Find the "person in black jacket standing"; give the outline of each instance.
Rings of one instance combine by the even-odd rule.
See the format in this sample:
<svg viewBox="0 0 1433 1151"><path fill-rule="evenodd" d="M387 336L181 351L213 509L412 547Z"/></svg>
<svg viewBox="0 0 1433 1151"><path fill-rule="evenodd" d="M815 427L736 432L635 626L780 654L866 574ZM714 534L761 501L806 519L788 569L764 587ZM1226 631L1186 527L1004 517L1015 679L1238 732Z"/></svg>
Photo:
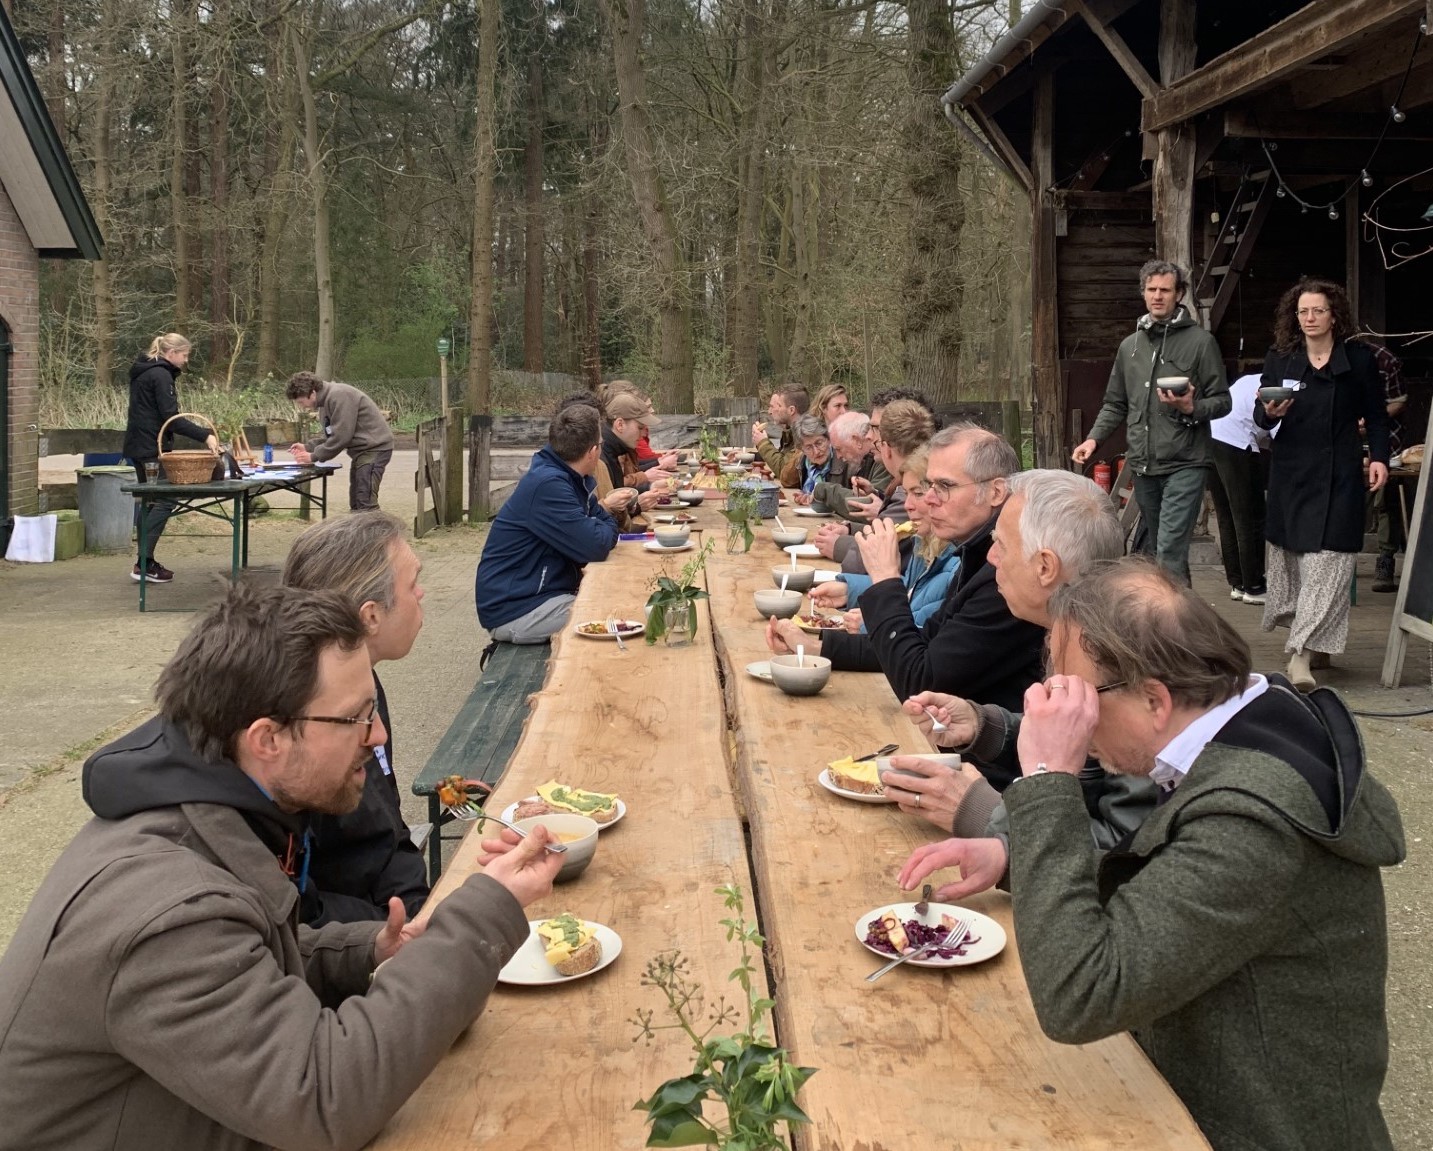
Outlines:
<svg viewBox="0 0 1433 1151"><path fill-rule="evenodd" d="M1365 530L1365 490L1376 492L1386 483L1390 453L1383 382L1372 349L1355 340L1350 304L1342 286L1331 282L1304 278L1283 294L1276 315L1275 343L1264 363L1263 386L1293 388L1293 398L1255 406L1255 423L1275 432L1270 468L1266 521L1268 593L1261 627L1266 631L1287 623L1288 678L1303 692L1317 686L1312 672L1345 648L1352 581ZM1359 420L1365 421L1370 457L1365 479Z"/></svg>
<svg viewBox="0 0 1433 1151"><path fill-rule="evenodd" d="M394 516L376 510L321 522L302 533L294 543L284 567L283 584L301 589L339 591L354 605L367 632L366 645L373 665L377 708L387 734L385 742L374 746L365 766L365 785L357 809L345 815L319 814L311 819L312 853L307 882L300 892L302 921L316 927L328 923L387 919L389 898L400 897L410 918L418 913L429 893L425 863L402 816L399 788L394 766L393 733L384 690L375 665L407 656L423 624L421 562L407 541L403 524Z"/></svg>
<svg viewBox="0 0 1433 1151"><path fill-rule="evenodd" d="M160 453L171 449L174 434L178 432L205 444L214 452L219 448L216 436L206 428L184 419L175 420L165 433L166 441L162 446L158 442L162 426L179 412L175 380L186 365L191 351L191 343L179 333L168 333L155 339L146 353L138 357L130 369L128 416L123 451L135 468L138 482L146 482L145 464L159 461ZM131 574L134 581L147 580L152 583L169 583L174 573L153 559L156 544L175 506L167 501L156 500L148 505L143 535L146 554L140 554ZM165 478L161 463L159 477Z"/></svg>

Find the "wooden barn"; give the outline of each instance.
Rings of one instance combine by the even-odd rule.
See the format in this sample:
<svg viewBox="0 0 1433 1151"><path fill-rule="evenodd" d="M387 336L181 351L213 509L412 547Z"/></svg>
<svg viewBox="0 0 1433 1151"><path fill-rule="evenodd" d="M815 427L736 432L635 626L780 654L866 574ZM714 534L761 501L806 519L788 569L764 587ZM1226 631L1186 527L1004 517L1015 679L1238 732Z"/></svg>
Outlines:
<svg viewBox="0 0 1433 1151"><path fill-rule="evenodd" d="M1201 319L1217 336L1231 375L1258 367L1270 343L1274 304L1301 273L1325 276L1347 284L1361 324L1402 356L1412 401L1403 419L1408 444L1422 439L1433 356L1433 306L1433 78L1433 0L1042 0L944 95L946 117L1029 192L1032 209L1032 366L1037 460L1058 466L1094 422L1116 347L1143 311L1136 271L1154 255L1190 267ZM1119 435L1102 446L1102 457L1124 449Z"/></svg>

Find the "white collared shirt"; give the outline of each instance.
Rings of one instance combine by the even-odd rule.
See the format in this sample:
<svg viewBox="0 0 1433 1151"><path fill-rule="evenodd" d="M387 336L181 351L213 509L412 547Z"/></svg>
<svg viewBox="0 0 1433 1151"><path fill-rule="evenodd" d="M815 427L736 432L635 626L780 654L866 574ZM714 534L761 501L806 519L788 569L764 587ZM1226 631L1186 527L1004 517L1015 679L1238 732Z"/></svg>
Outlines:
<svg viewBox="0 0 1433 1151"><path fill-rule="evenodd" d="M1252 673L1244 691L1199 716L1170 741L1157 755L1150 779L1165 791L1173 790L1181 782L1205 747L1232 718L1267 690L1269 681L1261 675Z"/></svg>

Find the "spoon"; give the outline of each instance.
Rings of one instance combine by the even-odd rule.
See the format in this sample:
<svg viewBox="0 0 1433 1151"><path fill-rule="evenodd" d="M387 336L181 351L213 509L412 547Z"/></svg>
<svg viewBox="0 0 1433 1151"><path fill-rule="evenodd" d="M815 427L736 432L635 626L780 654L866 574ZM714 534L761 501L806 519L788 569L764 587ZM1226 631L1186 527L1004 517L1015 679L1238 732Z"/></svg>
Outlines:
<svg viewBox="0 0 1433 1151"><path fill-rule="evenodd" d="M787 589L788 577L788 573L783 572L781 579L780 590L784 593Z"/></svg>
<svg viewBox="0 0 1433 1151"><path fill-rule="evenodd" d="M798 667L804 667L804 645L797 645Z"/></svg>
<svg viewBox="0 0 1433 1151"><path fill-rule="evenodd" d="M936 718L934 706L928 704L924 709L932 723L932 733L941 733L947 731L947 725Z"/></svg>
<svg viewBox="0 0 1433 1151"><path fill-rule="evenodd" d="M791 555L791 570L794 574L797 568L797 557L794 552Z"/></svg>
<svg viewBox="0 0 1433 1151"><path fill-rule="evenodd" d="M931 884L925 884L922 888L920 901L914 905L914 911L917 916L922 918L929 912L929 902L933 893L933 889Z"/></svg>
<svg viewBox="0 0 1433 1151"><path fill-rule="evenodd" d="M777 529L783 532L787 531L778 514L775 518Z"/></svg>

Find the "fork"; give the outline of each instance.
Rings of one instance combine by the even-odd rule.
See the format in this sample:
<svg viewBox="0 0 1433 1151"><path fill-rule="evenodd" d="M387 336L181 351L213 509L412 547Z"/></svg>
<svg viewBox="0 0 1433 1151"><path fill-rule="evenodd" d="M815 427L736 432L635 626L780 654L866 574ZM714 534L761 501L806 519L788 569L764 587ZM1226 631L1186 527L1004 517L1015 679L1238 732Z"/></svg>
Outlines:
<svg viewBox="0 0 1433 1151"><path fill-rule="evenodd" d="M621 635L618 623L615 617L609 616L606 622L606 627L609 634L613 635L616 640L619 651L626 653L625 643Z"/></svg>
<svg viewBox="0 0 1433 1151"><path fill-rule="evenodd" d="M873 982L894 968L912 959L917 958L931 951L959 946L969 932L970 924L966 921L957 921L948 934L942 939L915 949L895 958L866 977L866 982Z"/></svg>
<svg viewBox="0 0 1433 1151"><path fill-rule="evenodd" d="M469 802L464 804L449 806L445 808L455 819L465 822L480 821L478 822L491 821L516 832L521 838L527 838L528 832L499 816L494 815ZM546 845L546 851L551 854L562 854L568 851L567 845L559 842L551 842Z"/></svg>

